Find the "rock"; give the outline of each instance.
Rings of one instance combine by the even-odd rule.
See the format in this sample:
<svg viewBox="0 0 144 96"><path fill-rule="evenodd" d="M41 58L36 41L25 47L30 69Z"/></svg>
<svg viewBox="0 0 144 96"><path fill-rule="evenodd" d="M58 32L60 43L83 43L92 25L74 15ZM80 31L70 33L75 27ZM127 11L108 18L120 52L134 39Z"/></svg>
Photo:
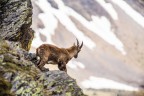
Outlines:
<svg viewBox="0 0 144 96"><path fill-rule="evenodd" d="M33 31L30 27L32 22L32 6L30 0L2 0L4 1L0 1L0 19L1 17L0 24L0 38L3 39L9 40L12 41L17 41L21 42L23 48L27 50L29 50L31 42L34 36L34 32Z"/></svg>
<svg viewBox="0 0 144 96"><path fill-rule="evenodd" d="M4 0L0 2L0 39L0 90L0 95L3 96L85 96L82 91L77 85L75 80L68 76L69 75L64 72L58 71L50 71L42 72L38 69L36 65L35 65L38 61L36 57L35 53L28 53L27 51L29 50L32 40L34 36L34 31L30 28L32 20L32 6L30 0Z"/></svg>
<svg viewBox="0 0 144 96"><path fill-rule="evenodd" d="M45 73L45 77L46 77L44 80L44 87L52 92L50 95L50 96L54 95L59 96L84 96L84 94L83 94L81 89L77 86L76 81L76 80L68 76L65 72L61 71L57 70L59 71L49 71Z"/></svg>

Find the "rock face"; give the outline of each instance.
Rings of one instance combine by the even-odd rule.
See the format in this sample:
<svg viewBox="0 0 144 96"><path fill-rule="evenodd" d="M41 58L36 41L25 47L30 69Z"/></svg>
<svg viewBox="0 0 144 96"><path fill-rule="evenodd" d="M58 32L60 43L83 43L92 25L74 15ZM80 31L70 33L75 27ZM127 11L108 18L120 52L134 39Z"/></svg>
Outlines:
<svg viewBox="0 0 144 96"><path fill-rule="evenodd" d="M0 19L1 17L0 26L0 39L1 37L0 44L0 95L3 96L85 96L82 91L77 85L75 80L68 76L69 75L64 72L60 71L48 71L43 73L36 67L34 63L29 60L33 60L29 58L29 57L33 56L31 55L26 51L30 49L31 40L32 42L34 32L33 31L30 27L31 24L32 8L30 0L2 0L4 1L0 1Z"/></svg>
<svg viewBox="0 0 144 96"><path fill-rule="evenodd" d="M4 1L0 1L0 19L1 17L0 24L0 38L5 39L12 41L20 41L22 45L23 48L27 50L29 50L31 42L34 36L33 34L34 34L33 30L30 28L32 20L32 16L31 18L32 12L32 6L30 0L2 0Z"/></svg>

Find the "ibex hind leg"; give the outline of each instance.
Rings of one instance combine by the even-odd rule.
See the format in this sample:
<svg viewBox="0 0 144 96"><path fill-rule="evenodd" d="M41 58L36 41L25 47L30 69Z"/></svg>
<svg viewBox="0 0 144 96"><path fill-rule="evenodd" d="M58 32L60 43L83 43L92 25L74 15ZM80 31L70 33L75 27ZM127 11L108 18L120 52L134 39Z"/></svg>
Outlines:
<svg viewBox="0 0 144 96"><path fill-rule="evenodd" d="M46 54L45 50L44 49L44 48L39 49L41 48L37 48L36 50L36 54L38 62L37 61L37 66L40 66L42 65L45 66L42 64L46 62L43 62L47 60L46 56L50 54Z"/></svg>
<svg viewBox="0 0 144 96"><path fill-rule="evenodd" d="M42 58L38 64L37 66L40 68L41 68L46 64L47 60L43 58Z"/></svg>
<svg viewBox="0 0 144 96"><path fill-rule="evenodd" d="M48 60L49 54L43 54L43 58L42 56L38 65L38 67L41 71L45 71L46 69L49 70L48 68L44 68L44 66L47 62Z"/></svg>
<svg viewBox="0 0 144 96"><path fill-rule="evenodd" d="M49 71L49 69L44 67L44 65L45 65L47 61L45 61L41 60L38 66L39 69L44 72L45 71Z"/></svg>

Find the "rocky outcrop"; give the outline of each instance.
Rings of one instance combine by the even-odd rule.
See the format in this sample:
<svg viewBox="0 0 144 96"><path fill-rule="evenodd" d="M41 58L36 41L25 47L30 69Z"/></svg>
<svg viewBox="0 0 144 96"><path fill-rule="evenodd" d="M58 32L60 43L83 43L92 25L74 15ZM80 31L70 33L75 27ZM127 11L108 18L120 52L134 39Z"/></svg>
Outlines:
<svg viewBox="0 0 144 96"><path fill-rule="evenodd" d="M30 45L32 40L34 36L34 32L33 31L30 27L32 22L32 6L30 0L2 0L4 1L0 1L0 19L1 17L0 24L0 38L5 39L12 41L20 41L22 45L23 48L27 50L31 49L30 48Z"/></svg>
<svg viewBox="0 0 144 96"><path fill-rule="evenodd" d="M0 44L0 92L1 96L85 96L82 91L78 86L73 78L69 77L65 72L59 71L52 71L42 72L38 69L34 63L36 59L33 59L35 55L33 54L29 54L27 51L30 47L34 34L33 30L30 27L31 24L32 8L30 0L2 0L4 1L0 1L0 16L1 20L0 23L0 39L1 37Z"/></svg>

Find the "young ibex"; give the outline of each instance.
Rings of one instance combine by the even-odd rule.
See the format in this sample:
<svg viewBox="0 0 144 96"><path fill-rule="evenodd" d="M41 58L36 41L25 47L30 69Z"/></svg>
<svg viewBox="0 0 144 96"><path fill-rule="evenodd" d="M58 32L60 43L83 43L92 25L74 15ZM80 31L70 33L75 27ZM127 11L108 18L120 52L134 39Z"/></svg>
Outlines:
<svg viewBox="0 0 144 96"><path fill-rule="evenodd" d="M59 48L56 46L49 44L43 44L39 47L36 49L36 55L40 57L40 60L38 64L39 69L43 71L44 68L43 67L46 63L49 64L57 64L60 71L61 70L67 72L66 64L70 61L73 57L76 58L78 57L78 53L80 52L83 45L83 41L81 44L82 45L79 45L79 41L77 39L77 44L76 46L74 42L74 45L69 48Z"/></svg>

